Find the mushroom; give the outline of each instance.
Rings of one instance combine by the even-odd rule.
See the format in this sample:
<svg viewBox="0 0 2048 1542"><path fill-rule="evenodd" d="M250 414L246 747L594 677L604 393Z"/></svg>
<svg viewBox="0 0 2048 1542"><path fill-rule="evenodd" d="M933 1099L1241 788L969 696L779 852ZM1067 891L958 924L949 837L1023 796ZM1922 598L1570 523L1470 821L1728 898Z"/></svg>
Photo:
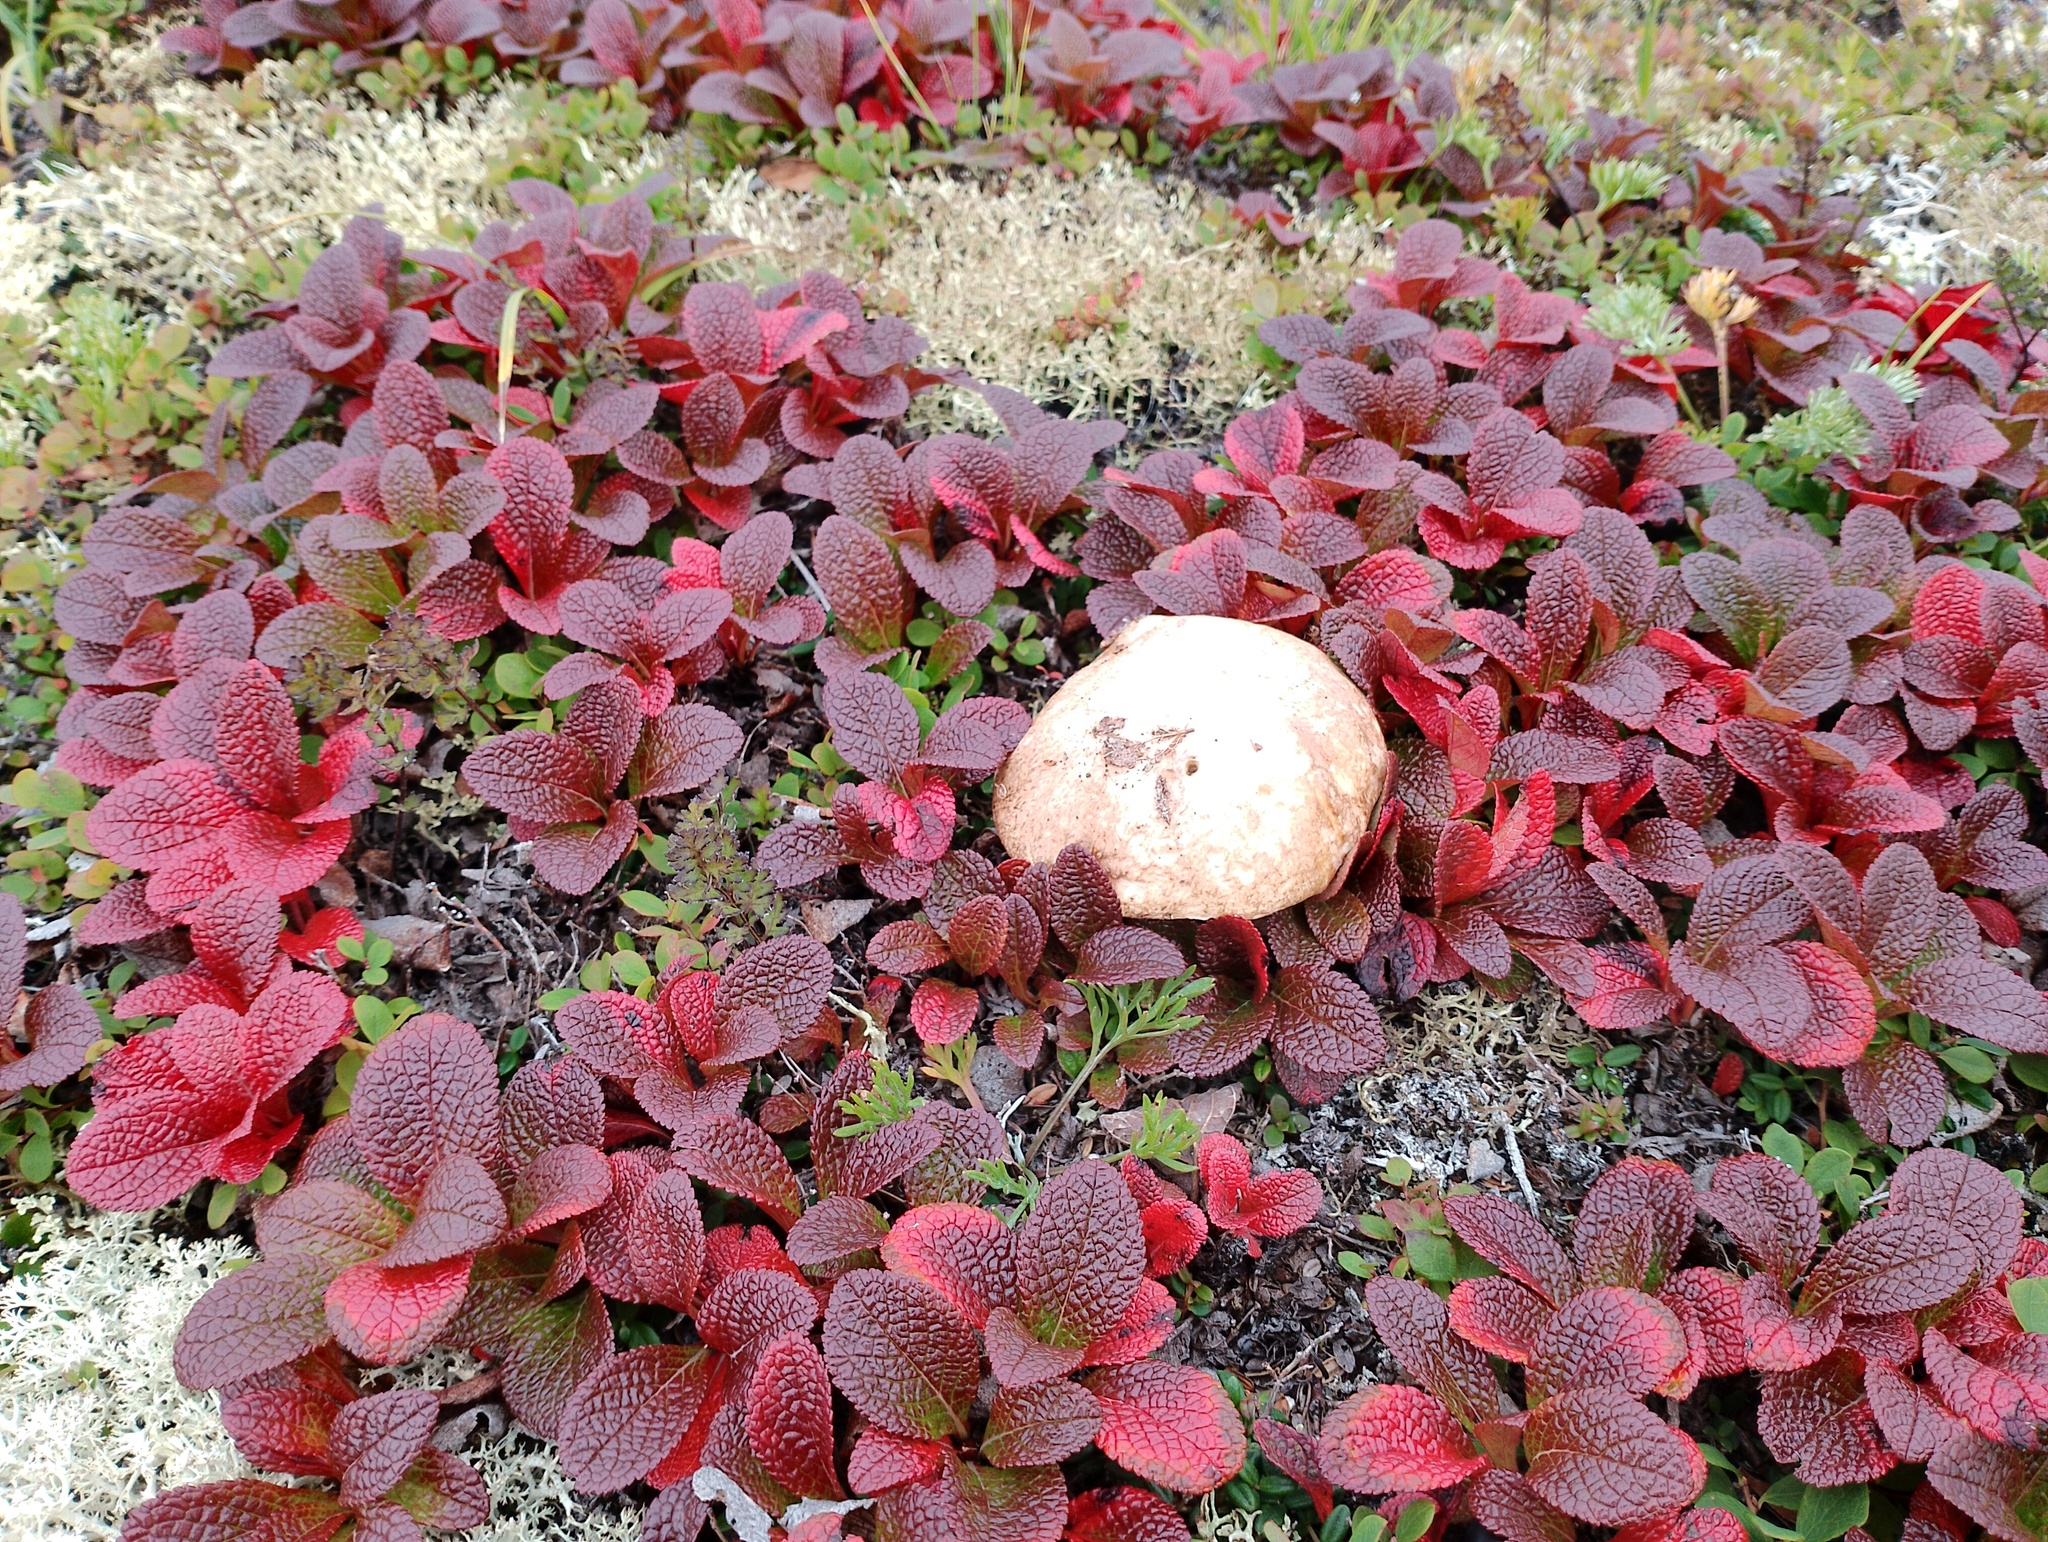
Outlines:
<svg viewBox="0 0 2048 1542"><path fill-rule="evenodd" d="M1070 842L1086 846L1109 874L1127 916L1155 919L1206 919L1229 914L1259 917L1316 896L1340 879L1374 820L1390 780L1391 762L1371 703L1317 647L1273 627L1209 616L1149 616L1128 626L1048 701L998 776L993 802L997 834L1012 857L1050 863Z"/></svg>

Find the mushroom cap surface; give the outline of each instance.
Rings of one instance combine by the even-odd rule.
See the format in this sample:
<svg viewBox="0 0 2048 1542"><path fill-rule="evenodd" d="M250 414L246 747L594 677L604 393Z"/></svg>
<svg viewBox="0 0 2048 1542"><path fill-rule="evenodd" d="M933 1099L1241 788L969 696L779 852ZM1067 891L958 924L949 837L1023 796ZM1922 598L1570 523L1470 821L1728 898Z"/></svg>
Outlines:
<svg viewBox="0 0 2048 1542"><path fill-rule="evenodd" d="M1087 846L1111 877L1126 915L1151 919L1207 919L1222 915L1262 916L1315 896L1329 886L1371 828L1390 779L1390 760L1372 705L1336 664L1315 646L1275 628L1222 617L1154 615L1130 624L1050 699L999 774L993 796L996 830L1010 856L1050 864L1070 842Z"/></svg>

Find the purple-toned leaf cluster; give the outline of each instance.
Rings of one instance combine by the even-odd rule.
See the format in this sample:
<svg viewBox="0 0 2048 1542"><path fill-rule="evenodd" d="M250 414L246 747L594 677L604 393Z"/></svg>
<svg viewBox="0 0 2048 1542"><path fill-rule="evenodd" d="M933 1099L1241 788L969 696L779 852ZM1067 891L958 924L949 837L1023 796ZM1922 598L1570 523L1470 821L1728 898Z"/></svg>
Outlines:
<svg viewBox="0 0 2048 1542"><path fill-rule="evenodd" d="M569 1055L523 1066L504 1087L476 1030L449 1017L418 1017L378 1043L361 1066L349 1113L318 1132L283 1192L257 1206L258 1260L214 1285L180 1330L174 1364L186 1385L221 1389L230 1432L258 1468L339 1479L340 1497L249 1482L175 1491L130 1518L136 1536L168 1535L218 1512L221 1537L241 1536L283 1514L308 1527L404 1509L420 1524L459 1529L483 1518L475 1475L429 1443L440 1402L433 1393L360 1394L361 1375L442 1343L483 1354L515 1418L559 1445L572 1481L592 1494L646 1482L659 1492L646 1521L663 1535L696 1536L708 1513L690 1478L713 1467L774 1516L801 1499L875 1498L885 1529L927 1523L964 1536L964 1514L1040 1542L1073 1536L1187 1535L1170 1507L1132 1488L1070 1496L1057 1464L1091 1446L1132 1477L1189 1494L1210 1491L1237 1473L1246 1452L1243 1422L1212 1373L1156 1358L1176 1319L1173 1299L1155 1276L1184 1266L1207 1234L1202 1211L1141 1163L1077 1162L1050 1179L1021 1226L977 1206L964 1170L1002 1145L991 1115L937 1104L863 1134L840 1131L847 1099L872 1087L872 1061L846 1054L814 1095L806 1184L764 1127L737 1114L748 1060L818 1033L833 975L824 948L798 936L742 953L722 975L674 973L652 1001L611 991L580 996L557 1014ZM1271 1237L1297 1229L1321 1206L1321 1186L1304 1174L1251 1175L1243 1147L1212 1136L1202 1150L1209 1214L1221 1228ZM652 1305L689 1322L693 1340L615 1350L607 1302ZM707 1229L697 1185L763 1217ZM620 1117L611 1089L622 1088L661 1125ZM1175 1212L1174 1257L1160 1258L1159 1212ZM991 1375L999 1391L985 1407L976 1392Z"/></svg>
<svg viewBox="0 0 2048 1542"><path fill-rule="evenodd" d="M988 13L958 0L888 0L865 14L812 0L457 0L401 0L323 5L297 0L208 0L198 24L168 30L162 44L198 73L249 70L258 54L285 44L339 47L335 68L344 74L370 69L411 40L505 61L531 60L570 87L603 88L626 82L648 106L658 131L696 113L785 132L834 128L843 108L868 125L956 127L963 105L988 103L1002 91L1002 47L1011 46L1035 102L1068 125L1170 134L1182 147L1195 151L1220 132L1270 126L1284 150L1303 159L1337 158L1318 192L1324 199L1383 188L1426 167L1438 151L1433 125L1457 117L1459 106L1450 71L1426 55L1400 69L1385 48L1357 50L1308 63L1269 65L1265 55L1190 48L1178 26L1145 0L1114 4L1057 4L1016 8L1001 40Z"/></svg>

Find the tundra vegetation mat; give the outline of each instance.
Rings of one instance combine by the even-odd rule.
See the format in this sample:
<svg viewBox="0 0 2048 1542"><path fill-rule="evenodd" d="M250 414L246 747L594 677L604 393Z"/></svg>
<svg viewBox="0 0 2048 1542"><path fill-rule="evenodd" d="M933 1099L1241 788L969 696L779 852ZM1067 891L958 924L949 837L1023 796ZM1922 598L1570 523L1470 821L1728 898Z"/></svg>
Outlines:
<svg viewBox="0 0 2048 1542"><path fill-rule="evenodd" d="M1100 3L208 0L195 15L110 0L0 0L0 588L6 595L0 1074L0 1460L8 1535L212 1542L406 1538L1316 1542L2048 1540L2048 881L2040 769L2048 760L2048 17L2013 0L1810 8ZM1004 849L997 779L1049 698L1121 633L1132 646L1178 617L1276 629L1375 704L1394 770L1358 845L1302 903L1180 920L1126 914L1119 851Z"/></svg>

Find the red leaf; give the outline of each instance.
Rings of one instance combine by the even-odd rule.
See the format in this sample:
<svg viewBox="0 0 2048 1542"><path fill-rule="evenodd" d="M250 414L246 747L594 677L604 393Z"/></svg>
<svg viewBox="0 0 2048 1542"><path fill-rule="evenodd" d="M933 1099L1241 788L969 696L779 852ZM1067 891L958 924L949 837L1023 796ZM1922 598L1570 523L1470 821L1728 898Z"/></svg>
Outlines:
<svg viewBox="0 0 2048 1542"><path fill-rule="evenodd" d="M1193 1367L1145 1361L1095 1372L1085 1383L1102 1408L1102 1425L1095 1442L1107 1457L1139 1477L1183 1493L1206 1493L1232 1478L1242 1467L1246 1451L1243 1427L1235 1408L1212 1373Z"/></svg>
<svg viewBox="0 0 2048 1542"><path fill-rule="evenodd" d="M972 1329L944 1297L920 1280L874 1270L856 1270L838 1279L824 1318L824 1356L835 1384L866 1417L894 1434L913 1439L942 1439L966 1434L969 1412L979 1382L981 1358Z"/></svg>
<svg viewBox="0 0 2048 1542"><path fill-rule="evenodd" d="M1367 1308L1374 1326L1399 1366L1465 1422L1471 1425L1500 1416L1504 1402L1494 1372L1484 1353L1449 1331L1447 1307L1435 1294L1413 1280L1380 1275L1368 1282L1366 1289Z"/></svg>
<svg viewBox="0 0 2048 1542"><path fill-rule="evenodd" d="M350 1511L329 1494L314 1490L294 1489L254 1479L237 1479L223 1482L185 1486L162 1493L134 1508L123 1523L122 1535L134 1542L323 1542L353 1517Z"/></svg>
<svg viewBox="0 0 2048 1542"><path fill-rule="evenodd" d="M941 979L929 978L920 983L912 996L909 1011L911 1022L922 1042L933 1045L951 1044L972 1029L980 1008L980 997L976 991Z"/></svg>
<svg viewBox="0 0 2048 1542"><path fill-rule="evenodd" d="M2038 1496L2048 1479L2048 1455L2023 1452L1987 1440L1973 1431L1963 1431L1941 1442L1927 1468L1927 1478L1942 1496L1994 1536L2009 1542L2030 1542L2039 1535Z"/></svg>
<svg viewBox="0 0 2048 1542"><path fill-rule="evenodd" d="M690 1430L714 1385L714 1357L702 1348L655 1344L612 1356L576 1388L563 1412L560 1429L560 1453L564 1468L579 1491L598 1494L624 1488L652 1470Z"/></svg>
<svg viewBox="0 0 2048 1542"><path fill-rule="evenodd" d="M1977 1253L1969 1238L1928 1215L1895 1210L1852 1227L1829 1250L1809 1276L1800 1296L1802 1313L1834 1300L1846 1315L1873 1316L1896 1311L1913 1311L1947 1299L1967 1287L1976 1271Z"/></svg>
<svg viewBox="0 0 2048 1542"><path fill-rule="evenodd" d="M1440 1401L1418 1388L1393 1383L1368 1387L1346 1399L1325 1421L1317 1442L1317 1457L1322 1470L1336 1486L1365 1494L1424 1491L1449 1487L1486 1468L1488 1462L1476 1453L1467 1430Z"/></svg>
<svg viewBox="0 0 2048 1542"><path fill-rule="evenodd" d="M1143 1276L1144 1255L1142 1227L1135 1202L1116 1170L1099 1160L1072 1163L1046 1184L1016 1242L1018 1315L1035 1337L1058 1347L1082 1347L1119 1323Z"/></svg>
<svg viewBox="0 0 2048 1542"><path fill-rule="evenodd" d="M414 1193L444 1156L462 1152L487 1164L497 1159L498 1089L495 1060L475 1028L446 1015L429 1014L414 1019L377 1044L363 1064L352 1093L350 1123L353 1139L373 1175L394 1193Z"/></svg>
<svg viewBox="0 0 2048 1542"><path fill-rule="evenodd" d="M1719 1269L1692 1268L1678 1271L1658 1294L1667 1305L1690 1312L1700 1334L1702 1354L1701 1373L1706 1376L1737 1375L1746 1367L1741 1288L1735 1276Z"/></svg>
<svg viewBox="0 0 2048 1542"><path fill-rule="evenodd" d="M315 1349L333 1337L325 1316L324 1293L336 1270L313 1256L289 1254L263 1258L217 1281L190 1310L179 1329L173 1350L173 1367L181 1383L194 1388L221 1388L286 1364Z"/></svg>
<svg viewBox="0 0 2048 1542"><path fill-rule="evenodd" d="M1868 1137L1909 1149L1923 1144L1934 1135L1946 1115L1948 1091L1943 1069L1930 1053L1905 1038L1871 1045L1857 1061L1842 1068L1843 1083L1853 1115Z"/></svg>
<svg viewBox="0 0 2048 1542"><path fill-rule="evenodd" d="M1298 1064L1320 1075L1343 1078L1369 1070L1385 1059L1386 1043L1379 1017L1369 997L1354 981L1332 970L1311 965L1288 965L1279 970L1273 991L1280 1008L1270 1035L1276 1047Z"/></svg>
<svg viewBox="0 0 2048 1542"><path fill-rule="evenodd" d="M984 1345L990 1367L1001 1387L1026 1387L1064 1376L1081 1366L1086 1354L1084 1348L1050 1346L1031 1336L1012 1310L995 1306L983 1326Z"/></svg>
<svg viewBox="0 0 2048 1542"><path fill-rule="evenodd" d="M1077 951L1095 932L1120 925L1124 917L1113 885L1100 864L1084 846L1070 845L1061 851L1052 868L1050 877L1051 927L1063 945Z"/></svg>
<svg viewBox="0 0 2048 1542"><path fill-rule="evenodd" d="M1838 1305L1829 1305L1809 1313L1795 1313L1786 1288L1773 1275L1761 1273L1750 1276L1741 1285L1745 1355L1751 1368L1775 1373L1804 1369L1834 1349L1842 1332L1842 1312Z"/></svg>
<svg viewBox="0 0 2048 1542"><path fill-rule="evenodd" d="M1872 1481L1888 1472L1896 1462L1875 1424L1864 1390L1861 1358L1852 1350L1840 1349L1804 1369L1764 1376L1757 1415L1757 1429L1775 1458L1798 1464L1799 1479L1816 1488Z"/></svg>
<svg viewBox="0 0 2048 1542"><path fill-rule="evenodd" d="M779 1147L758 1125L737 1116L716 1115L695 1119L677 1131L673 1149L675 1165L701 1181L752 1200L780 1226L791 1226L803 1209L803 1198L795 1173Z"/></svg>
<svg viewBox="0 0 2048 1542"><path fill-rule="evenodd" d="M1093 933L1080 945L1078 966L1069 978L1075 982L1109 986L1173 978L1186 969L1185 959L1171 942L1146 928L1116 924Z"/></svg>
<svg viewBox="0 0 2048 1542"><path fill-rule="evenodd" d="M1310 1223L1323 1205L1321 1183L1310 1172L1277 1171L1251 1177L1249 1154L1241 1143L1224 1133L1205 1136L1198 1145L1198 1160L1211 1220L1223 1230L1250 1237L1283 1238Z"/></svg>
<svg viewBox="0 0 2048 1542"><path fill-rule="evenodd" d="M798 933L765 942L740 952L724 971L718 983L714 1006L721 1019L731 1017L747 1007L755 1007L772 1014L786 1038L803 1034L826 1006L832 983L832 961L825 947L807 935Z"/></svg>
<svg viewBox="0 0 2048 1542"><path fill-rule="evenodd" d="M911 1275L934 1287L978 1329L994 1306L1014 1307L1017 1293L1013 1235L993 1213L962 1202L918 1206L896 1220L881 1250L889 1269Z"/></svg>
<svg viewBox="0 0 2048 1542"><path fill-rule="evenodd" d="M889 1223L874 1206L862 1199L836 1193L819 1200L789 1231L786 1244L790 1259L800 1266L827 1264L880 1247L889 1235Z"/></svg>
<svg viewBox="0 0 2048 1542"><path fill-rule="evenodd" d="M835 1499L844 1497L835 1471L832 1391L826 1365L807 1335L793 1334L777 1340L761 1353L747 1388L746 1431L749 1444L777 1483L801 1497Z"/></svg>
<svg viewBox="0 0 2048 1542"><path fill-rule="evenodd" d="M1049 1380L1027 1387L1005 1387L995 1395L981 1443L982 1454L997 1467L1012 1468L1056 1463L1085 1449L1095 1438L1104 1418L1099 1404L1087 1391L1065 1380Z"/></svg>
<svg viewBox="0 0 2048 1542"><path fill-rule="evenodd" d="M1817 1199L1799 1175L1774 1158L1761 1153L1742 1153L1715 1164L1708 1193L1698 1198L1698 1208L1727 1229L1745 1258L1755 1267L1788 1284L1803 1272L1819 1239L1821 1220Z"/></svg>
<svg viewBox="0 0 2048 1542"><path fill-rule="evenodd" d="M1068 1512L1066 1536L1069 1542L1189 1542L1190 1535L1186 1523L1171 1505L1148 1491L1120 1486L1091 1490L1073 1497Z"/></svg>
<svg viewBox="0 0 2048 1542"><path fill-rule="evenodd" d="M1616 1531L1614 1542L1743 1542L1748 1534L1734 1514L1726 1510L1701 1506L1672 1515L1635 1523Z"/></svg>
<svg viewBox="0 0 2048 1542"><path fill-rule="evenodd" d="M1682 1325L1671 1310L1638 1290L1604 1285L1583 1291L1559 1308L1540 1329L1529 1365L1531 1400L1587 1387L1615 1387L1640 1396L1660 1388L1687 1357L1688 1342Z"/></svg>
<svg viewBox="0 0 2048 1542"><path fill-rule="evenodd" d="M1487 1529L1507 1542L1576 1542L1577 1527L1572 1519L1543 1500L1518 1473L1496 1467L1482 1473L1470 1491L1469 1500L1476 1517Z"/></svg>
<svg viewBox="0 0 2048 1542"><path fill-rule="evenodd" d="M923 919L908 919L889 923L878 929L868 945L866 959L871 966L894 973L905 974L942 967L953 958L948 940Z"/></svg>
<svg viewBox="0 0 2048 1542"><path fill-rule="evenodd" d="M413 1357L429 1345L460 1309L467 1287L471 1259L465 1255L412 1267L386 1269L375 1263L361 1263L343 1272L326 1290L327 1320L337 1339L353 1354L374 1364L393 1364Z"/></svg>
<svg viewBox="0 0 2048 1542"><path fill-rule="evenodd" d="M1530 1414L1522 1439L1529 1461L1526 1479L1539 1496L1560 1510L1595 1525L1620 1525L1686 1506L1701 1492L1706 1474L1704 1459L1690 1438L1667 1425L1642 1404L1616 1387L1584 1387L1552 1398Z"/></svg>
<svg viewBox="0 0 2048 1542"><path fill-rule="evenodd" d="M1697 1200L1689 1175L1674 1162L1627 1157L1603 1174L1588 1192L1575 1225L1574 1246L1584 1283L1639 1285L1653 1290L1685 1251L1691 1239ZM1650 1238L1650 1254L1640 1272L1626 1277L1600 1270L1601 1234L1616 1223L1640 1223Z"/></svg>
<svg viewBox="0 0 2048 1542"><path fill-rule="evenodd" d="M1979 1282L1993 1281L2007 1271L2020 1244L2025 1209L2017 1191L2005 1175L1987 1163L1945 1146L1911 1154L1899 1163L1892 1176L1887 1214L1915 1214L1946 1224L1974 1245L1979 1256Z"/></svg>
<svg viewBox="0 0 2048 1542"><path fill-rule="evenodd" d="M648 1298L682 1311L694 1310L705 1261L705 1232L692 1181L686 1172L674 1169L655 1175L633 1202L627 1224L627 1245L633 1275Z"/></svg>
<svg viewBox="0 0 2048 1542"><path fill-rule="evenodd" d="M698 1330L707 1344L747 1365L780 1337L807 1332L819 1315L818 1300L801 1276L773 1267L740 1267L721 1273L708 1289L696 1315Z"/></svg>
<svg viewBox="0 0 2048 1542"><path fill-rule="evenodd" d="M341 1491L344 1502L359 1507L388 1493L400 1480L432 1438L439 1417L439 1400L433 1392L420 1389L396 1389L354 1401L341 1408L334 1418L329 1441L330 1458L342 1469Z"/></svg>
<svg viewBox="0 0 2048 1542"><path fill-rule="evenodd" d="M1332 1486L1322 1473L1317 1457L1315 1439L1307 1433L1266 1418L1259 1418L1253 1422L1253 1435L1268 1463L1291 1478L1310 1495L1319 1520L1327 1520L1333 1506Z"/></svg>
<svg viewBox="0 0 2048 1542"><path fill-rule="evenodd" d="M1089 1344L1081 1361L1081 1365L1121 1365L1141 1360L1161 1348L1174 1333L1178 1308L1171 1293L1155 1279L1141 1281L1129 1307L1115 1328L1099 1336Z"/></svg>
<svg viewBox="0 0 2048 1542"><path fill-rule="evenodd" d="M865 776L885 782L895 779L917 759L920 738L917 715L901 688L888 678L868 672L834 675L825 684L822 703L838 754Z"/></svg>
<svg viewBox="0 0 2048 1542"><path fill-rule="evenodd" d="M1532 1291L1511 1279L1498 1277L1460 1281L1453 1289L1447 1305L1449 1326L1462 1337L1486 1352L1519 1364L1528 1364L1535 1352L1537 1338L1552 1312L1548 1305Z"/></svg>
<svg viewBox="0 0 2048 1542"><path fill-rule="evenodd" d="M875 1495L897 1486L922 1482L935 1475L949 1449L943 1442L907 1439L872 1425L859 1435L848 1461L848 1484L856 1494Z"/></svg>
<svg viewBox="0 0 2048 1542"><path fill-rule="evenodd" d="M1554 1307L1572 1296L1576 1284L1571 1260L1543 1226L1521 1207L1497 1195L1477 1194L1450 1197L1445 1203L1445 1216L1460 1239L1514 1280L1521 1282Z"/></svg>

